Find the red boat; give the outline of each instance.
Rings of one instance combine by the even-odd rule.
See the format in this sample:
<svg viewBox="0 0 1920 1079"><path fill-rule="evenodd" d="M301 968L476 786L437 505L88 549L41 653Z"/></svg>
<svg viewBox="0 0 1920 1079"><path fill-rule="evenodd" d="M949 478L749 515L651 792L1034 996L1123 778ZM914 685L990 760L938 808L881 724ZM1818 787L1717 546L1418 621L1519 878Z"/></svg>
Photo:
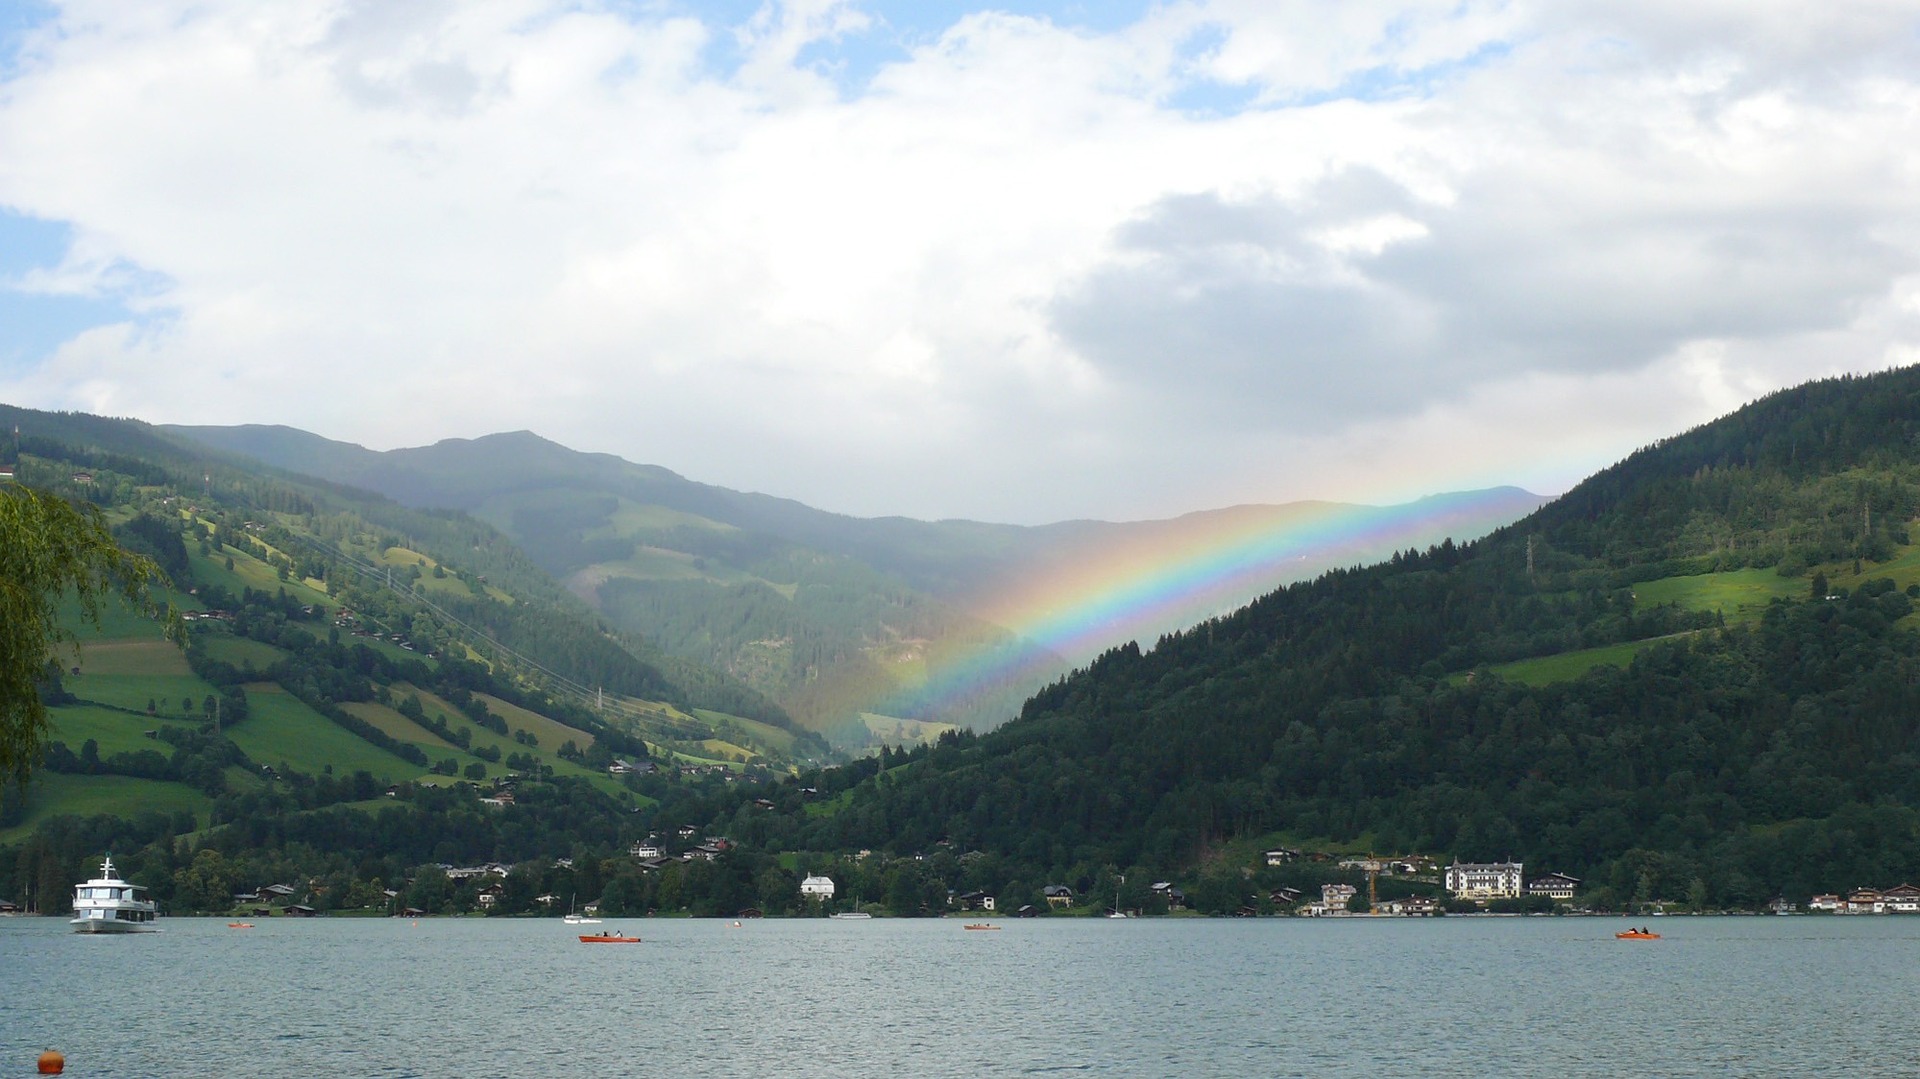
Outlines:
<svg viewBox="0 0 1920 1079"><path fill-rule="evenodd" d="M611 934L604 933L598 934L581 934L578 939L583 943L640 943L642 939L636 936L629 937L616 932Z"/></svg>

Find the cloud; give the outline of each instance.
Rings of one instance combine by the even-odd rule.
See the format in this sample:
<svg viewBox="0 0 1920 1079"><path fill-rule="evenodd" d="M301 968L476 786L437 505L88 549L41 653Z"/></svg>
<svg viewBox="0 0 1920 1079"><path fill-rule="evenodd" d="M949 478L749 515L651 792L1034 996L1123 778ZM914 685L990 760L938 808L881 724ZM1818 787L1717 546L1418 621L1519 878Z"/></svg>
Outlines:
<svg viewBox="0 0 1920 1079"><path fill-rule="evenodd" d="M381 447L529 427L564 442L845 511L1026 520L1170 513L1214 504L1493 482L1556 425L1512 423L1515 400L1582 408L1579 460L1603 463L1642 440L1709 417L1729 386L1752 390L1913 357L1918 120L1914 19L1900 4L1758 5L1170 2L1101 28L981 7L905 37L880 3L771 3L733 24L676 5L610 6L532 1L322 7L74 1L22 41L0 88L0 207L71 230L65 257L8 281L14 293L89 297L130 311L0 378L0 398L184 422L284 422ZM1630 408L1633 386L1661 396L1661 409ZM865 47L857 79L833 58Z"/></svg>

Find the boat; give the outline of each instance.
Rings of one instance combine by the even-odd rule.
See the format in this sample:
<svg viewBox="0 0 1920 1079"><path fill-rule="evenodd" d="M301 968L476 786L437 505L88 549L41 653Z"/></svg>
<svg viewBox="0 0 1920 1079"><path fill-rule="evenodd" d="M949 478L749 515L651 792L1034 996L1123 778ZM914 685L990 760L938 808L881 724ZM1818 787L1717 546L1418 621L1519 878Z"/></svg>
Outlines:
<svg viewBox="0 0 1920 1079"><path fill-rule="evenodd" d="M829 918L843 920L867 920L872 917L869 913L857 911L850 912L840 912L829 915Z"/></svg>
<svg viewBox="0 0 1920 1079"><path fill-rule="evenodd" d="M583 943L640 943L642 939L637 936L629 937L618 931L611 933L581 934L578 939Z"/></svg>
<svg viewBox="0 0 1920 1079"><path fill-rule="evenodd" d="M563 923L571 925L584 925L601 924L601 920L588 915L574 912L573 903L571 897L568 914L563 916Z"/></svg>
<svg viewBox="0 0 1920 1079"><path fill-rule="evenodd" d="M1642 929L1629 929L1629 930L1616 933L1616 939L1627 940L1655 940L1662 939L1660 934Z"/></svg>
<svg viewBox="0 0 1920 1079"><path fill-rule="evenodd" d="M989 923L968 923L962 927L967 930L999 930L1001 926Z"/></svg>
<svg viewBox="0 0 1920 1079"><path fill-rule="evenodd" d="M253 923L241 922L228 922L227 927L231 929L249 929L254 928Z"/></svg>
<svg viewBox="0 0 1920 1079"><path fill-rule="evenodd" d="M109 854L103 862L100 876L75 886L73 905L75 916L69 923L77 933L123 933L155 931L153 923L157 910L157 903L139 896L145 889L118 878Z"/></svg>

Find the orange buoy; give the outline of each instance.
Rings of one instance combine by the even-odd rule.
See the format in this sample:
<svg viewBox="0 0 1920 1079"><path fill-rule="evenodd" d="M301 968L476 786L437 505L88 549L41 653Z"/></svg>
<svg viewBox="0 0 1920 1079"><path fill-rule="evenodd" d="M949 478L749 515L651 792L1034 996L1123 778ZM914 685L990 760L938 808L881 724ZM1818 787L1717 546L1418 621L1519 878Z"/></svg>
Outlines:
<svg viewBox="0 0 1920 1079"><path fill-rule="evenodd" d="M45 1050L38 1058L38 1073L43 1074L61 1074L64 1070L64 1056L59 1052L52 1050Z"/></svg>

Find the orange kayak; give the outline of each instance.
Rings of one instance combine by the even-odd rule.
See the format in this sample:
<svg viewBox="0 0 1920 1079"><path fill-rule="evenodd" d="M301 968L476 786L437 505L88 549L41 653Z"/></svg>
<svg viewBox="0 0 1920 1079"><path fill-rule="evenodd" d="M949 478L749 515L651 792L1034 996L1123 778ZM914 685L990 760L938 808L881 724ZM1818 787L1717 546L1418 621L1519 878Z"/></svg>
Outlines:
<svg viewBox="0 0 1920 1079"><path fill-rule="evenodd" d="M1661 934L1636 930L1630 930L1616 933L1616 939L1627 940L1656 940L1661 939Z"/></svg>

